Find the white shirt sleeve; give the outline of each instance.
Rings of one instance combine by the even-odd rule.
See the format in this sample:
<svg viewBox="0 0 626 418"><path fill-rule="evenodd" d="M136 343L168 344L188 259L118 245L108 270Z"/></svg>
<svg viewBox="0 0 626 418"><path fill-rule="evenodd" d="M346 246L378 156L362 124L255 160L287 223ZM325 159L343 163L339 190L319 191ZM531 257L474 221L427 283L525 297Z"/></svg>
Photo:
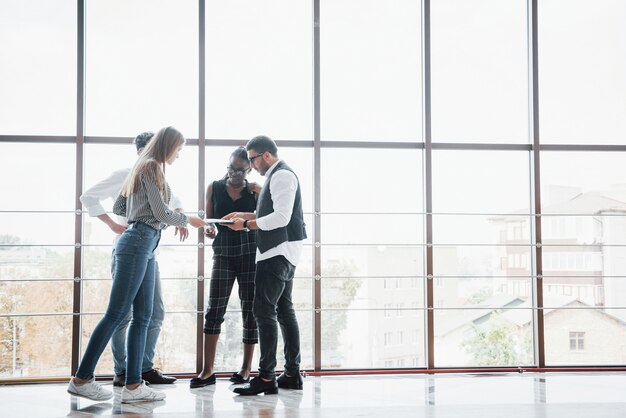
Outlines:
<svg viewBox="0 0 626 418"><path fill-rule="evenodd" d="M90 216L95 217L107 213L101 202L109 198L115 200L119 194L124 181L129 172L128 168L124 170L119 170L114 172L108 177L88 189L80 196L80 200L87 209Z"/></svg>
<svg viewBox="0 0 626 418"><path fill-rule="evenodd" d="M270 183L270 190L274 212L260 218L256 218L256 223L259 229L267 231L287 226L290 221L297 189L298 182L295 174L288 170L280 170L271 176Z"/></svg>

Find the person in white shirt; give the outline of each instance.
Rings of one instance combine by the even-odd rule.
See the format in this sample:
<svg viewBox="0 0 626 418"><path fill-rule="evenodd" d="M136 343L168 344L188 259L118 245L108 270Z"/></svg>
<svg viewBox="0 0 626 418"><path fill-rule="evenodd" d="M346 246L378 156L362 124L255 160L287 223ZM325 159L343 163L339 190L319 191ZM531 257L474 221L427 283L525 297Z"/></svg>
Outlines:
<svg viewBox="0 0 626 418"><path fill-rule="evenodd" d="M300 185L297 176L285 162L279 159L277 146L273 140L265 136L257 136L248 142L246 146L251 166L266 178L258 199L255 213L234 212L223 217L234 221L229 227L235 230L249 229L257 231L257 246L254 301L253 311L258 327L260 351L259 374L244 387L233 389L239 395L276 394L279 388L302 389L302 379L300 375L300 343L299 330L292 299L293 279L296 267L301 254L303 240L307 237L303 215ZM278 331L279 323L284 341L285 366L284 371L277 380L275 374Z"/></svg>
<svg viewBox="0 0 626 418"><path fill-rule="evenodd" d="M115 219L110 216L103 207L102 202L110 198L114 201L120 193L123 183L131 171L130 167L114 171L106 178L91 187L79 197L91 217L97 217L103 222L116 234L113 245L111 271L115 271L115 246L121 235L128 228L128 223L125 217L114 215ZM165 376L158 370L154 368L154 357L157 342L165 315L158 264L155 260L155 284L152 316L148 327L144 357L142 363L142 378L146 381L153 384L170 384L176 381L175 377ZM126 340L128 327L131 319L130 313L114 332L111 341L111 346L113 354L115 376L113 382L114 386L123 387L125 382L126 352ZM151 132L143 132L136 137L133 142L139 155L155 134ZM177 196L173 195L168 206L177 212L183 212L181 201ZM175 229L175 234L179 234L181 242L185 240L189 234L187 227L180 226ZM155 255L159 252L157 247Z"/></svg>

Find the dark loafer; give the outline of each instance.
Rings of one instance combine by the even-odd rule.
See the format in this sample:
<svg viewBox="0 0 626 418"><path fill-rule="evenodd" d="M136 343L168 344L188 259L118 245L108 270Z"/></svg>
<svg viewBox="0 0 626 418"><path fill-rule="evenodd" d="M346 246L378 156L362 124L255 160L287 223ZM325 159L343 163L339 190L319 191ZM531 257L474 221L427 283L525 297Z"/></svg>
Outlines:
<svg viewBox="0 0 626 418"><path fill-rule="evenodd" d="M113 386L118 387L123 387L125 384L125 374L118 374L120 375L115 374L113 380Z"/></svg>
<svg viewBox="0 0 626 418"><path fill-rule="evenodd" d="M243 376L241 374L237 373L232 373L234 374L230 377L229 381L234 383L237 384L241 384L248 383L250 380L250 378L243 378Z"/></svg>
<svg viewBox="0 0 626 418"><path fill-rule="evenodd" d="M173 384L177 380L175 377L171 377L163 375L158 369L153 369L149 371L142 373L143 380L151 384Z"/></svg>
<svg viewBox="0 0 626 418"><path fill-rule="evenodd" d="M246 386L234 389L233 392L243 396L248 396L257 395L263 392L265 395L276 394L278 393L278 386L276 380L266 381L263 380L258 376L252 379Z"/></svg>
<svg viewBox="0 0 626 418"><path fill-rule="evenodd" d="M212 385L216 383L216 378L215 374L211 374L208 378L204 379L197 377L191 379L190 383L190 387L191 389L204 387L210 385Z"/></svg>
<svg viewBox="0 0 626 418"><path fill-rule="evenodd" d="M277 383L279 388L289 389L302 390L303 386L303 381L301 376L299 373L292 376L287 376L284 372L277 378Z"/></svg>

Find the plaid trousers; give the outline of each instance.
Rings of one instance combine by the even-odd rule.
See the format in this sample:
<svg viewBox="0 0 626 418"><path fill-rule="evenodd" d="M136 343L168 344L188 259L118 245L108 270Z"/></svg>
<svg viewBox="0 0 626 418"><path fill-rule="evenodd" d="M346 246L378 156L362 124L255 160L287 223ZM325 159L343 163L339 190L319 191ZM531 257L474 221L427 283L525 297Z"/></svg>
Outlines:
<svg viewBox="0 0 626 418"><path fill-rule="evenodd" d="M252 311L254 295L255 260L256 252L237 256L214 256L210 286L208 306L205 316L204 334L219 334L221 330L221 325L224 321L224 317L235 279L238 283L240 303L243 323L243 344L256 344L258 340L258 334L256 322Z"/></svg>

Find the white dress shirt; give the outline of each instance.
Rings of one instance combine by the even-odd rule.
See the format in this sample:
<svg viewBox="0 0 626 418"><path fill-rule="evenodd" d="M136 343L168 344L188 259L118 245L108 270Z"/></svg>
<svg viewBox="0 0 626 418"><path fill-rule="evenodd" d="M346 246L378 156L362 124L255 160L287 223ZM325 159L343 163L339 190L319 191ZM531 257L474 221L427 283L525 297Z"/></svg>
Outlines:
<svg viewBox="0 0 626 418"><path fill-rule="evenodd" d="M270 190L274 211L267 215L256 219L256 225L261 230L267 231L287 226L290 222L298 184L298 180L294 173L288 170L280 170L270 178ZM302 250L302 241L286 241L273 248L272 248L261 254L258 248L256 254L256 262L281 255L285 257L292 265L296 266L300 258ZM269 176L274 170L279 160L269 168L264 176Z"/></svg>

